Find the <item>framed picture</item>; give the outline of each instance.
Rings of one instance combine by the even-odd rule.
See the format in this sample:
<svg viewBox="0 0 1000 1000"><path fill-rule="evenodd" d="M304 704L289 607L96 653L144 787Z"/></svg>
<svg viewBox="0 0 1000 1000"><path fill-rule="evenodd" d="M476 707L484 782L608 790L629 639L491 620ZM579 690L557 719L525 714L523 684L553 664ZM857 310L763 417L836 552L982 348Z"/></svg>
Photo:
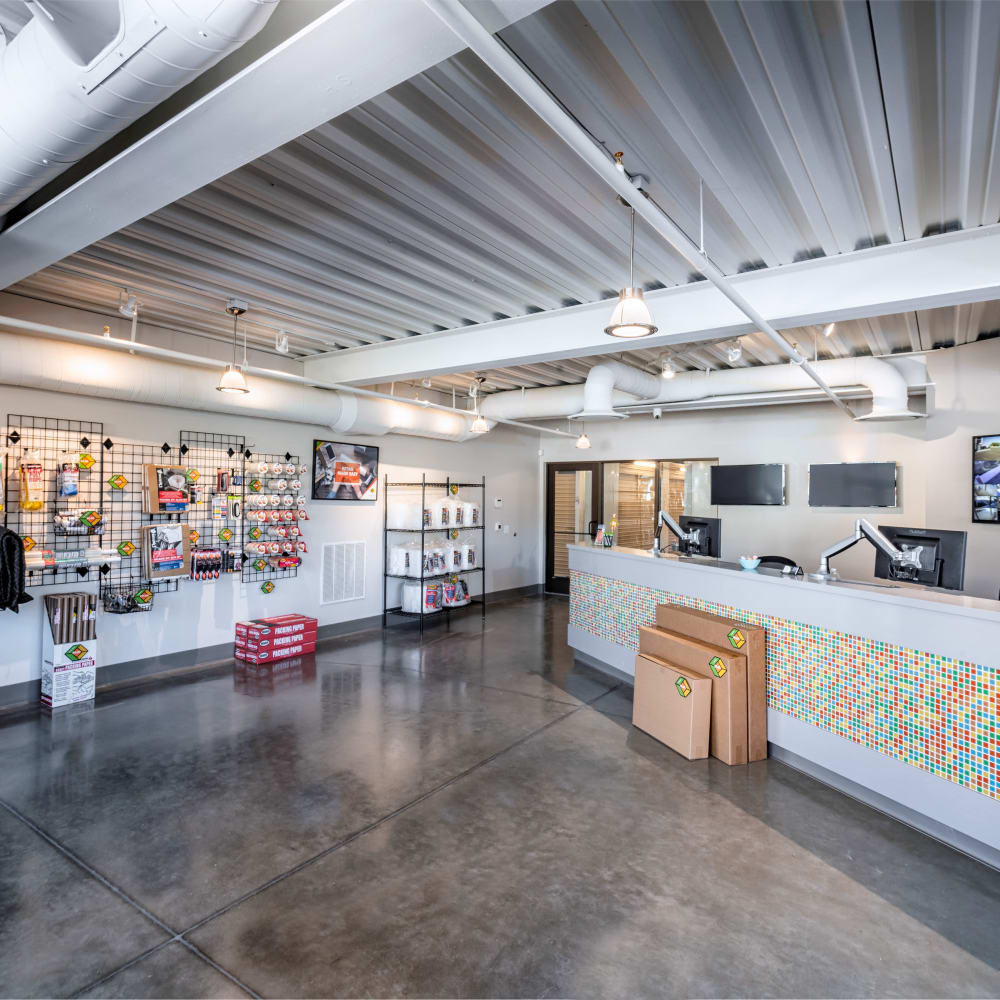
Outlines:
<svg viewBox="0 0 1000 1000"><path fill-rule="evenodd" d="M1000 434L973 437L972 486L972 521L978 523L1000 523L998 512L998 494L1000 494Z"/></svg>
<svg viewBox="0 0 1000 1000"><path fill-rule="evenodd" d="M373 502L377 501L379 447L320 440L314 440L312 487L312 499L317 500Z"/></svg>

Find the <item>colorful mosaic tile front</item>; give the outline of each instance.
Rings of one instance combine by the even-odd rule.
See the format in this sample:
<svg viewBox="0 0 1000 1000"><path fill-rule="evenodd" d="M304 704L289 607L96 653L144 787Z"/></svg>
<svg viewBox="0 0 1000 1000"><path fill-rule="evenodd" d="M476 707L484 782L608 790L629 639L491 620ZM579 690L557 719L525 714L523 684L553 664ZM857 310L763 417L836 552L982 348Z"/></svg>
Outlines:
<svg viewBox="0 0 1000 1000"><path fill-rule="evenodd" d="M769 707L994 798L1000 799L1000 672L996 668L942 657L877 641L625 582L571 571L570 623L625 648L638 649L637 628L654 622L656 604L672 602L767 627L767 682Z"/></svg>

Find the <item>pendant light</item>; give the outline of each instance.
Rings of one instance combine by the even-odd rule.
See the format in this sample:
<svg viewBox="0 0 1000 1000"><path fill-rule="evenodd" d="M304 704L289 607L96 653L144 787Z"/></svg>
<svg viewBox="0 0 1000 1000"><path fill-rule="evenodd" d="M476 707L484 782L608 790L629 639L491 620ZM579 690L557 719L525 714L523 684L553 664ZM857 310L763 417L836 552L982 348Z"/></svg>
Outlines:
<svg viewBox="0 0 1000 1000"><path fill-rule="evenodd" d="M479 413L478 402L481 387L486 378L477 375L476 379L469 388L469 395L474 400L475 408L475 418L470 428L471 433L482 434L489 431L489 426L487 420Z"/></svg>
<svg viewBox="0 0 1000 1000"><path fill-rule="evenodd" d="M233 318L233 363L227 364L215 389L220 392L246 394L250 391L241 366L237 364L237 345L238 341L237 326L239 316L246 312L247 303L231 298L227 303L226 310Z"/></svg>
<svg viewBox="0 0 1000 1000"><path fill-rule="evenodd" d="M585 450L590 449L591 443L589 438L585 431L585 425L581 425L581 432L576 441L575 446L578 449Z"/></svg>
<svg viewBox="0 0 1000 1000"><path fill-rule="evenodd" d="M610 336L625 339L635 339L653 335L657 330L648 307L644 301L642 289L634 286L635 211L630 206L630 265L629 286L620 291L618 301L609 323L604 332Z"/></svg>

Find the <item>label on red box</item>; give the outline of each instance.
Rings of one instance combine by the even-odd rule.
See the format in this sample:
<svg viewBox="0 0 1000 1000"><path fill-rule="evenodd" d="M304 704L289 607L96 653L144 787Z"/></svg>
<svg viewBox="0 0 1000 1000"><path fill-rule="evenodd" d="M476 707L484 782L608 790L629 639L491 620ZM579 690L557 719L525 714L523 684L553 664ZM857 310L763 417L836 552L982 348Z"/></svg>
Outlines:
<svg viewBox="0 0 1000 1000"><path fill-rule="evenodd" d="M246 635L236 635L235 640L236 646L254 651L271 648L278 648L308 642L315 642L317 638L316 628L312 627L306 631L289 635L275 635L259 637L254 634Z"/></svg>
<svg viewBox="0 0 1000 1000"><path fill-rule="evenodd" d="M287 614L289 615L275 616L247 621L237 622L235 628L237 636L255 636L259 638L267 636L282 635L293 635L306 632L310 629L315 630L317 625L317 619L299 614Z"/></svg>
<svg viewBox="0 0 1000 1000"><path fill-rule="evenodd" d="M275 649L271 648L252 651L238 646L234 647L234 657L249 663L257 664L315 652L315 641L310 641Z"/></svg>

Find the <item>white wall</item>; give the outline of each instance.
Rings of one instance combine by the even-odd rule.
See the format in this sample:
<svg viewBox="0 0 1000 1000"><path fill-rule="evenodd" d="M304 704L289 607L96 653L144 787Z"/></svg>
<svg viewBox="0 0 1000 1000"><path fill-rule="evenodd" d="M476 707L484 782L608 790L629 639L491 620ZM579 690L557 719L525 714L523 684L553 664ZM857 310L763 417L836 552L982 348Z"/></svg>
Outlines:
<svg viewBox="0 0 1000 1000"><path fill-rule="evenodd" d="M101 663L110 664L232 641L234 620L295 611L317 616L321 625L369 617L382 613L382 488L378 505L309 502L310 520L303 525L310 550L296 579L279 581L273 594L265 596L256 585L229 578L206 584L181 580L178 592L157 595L152 612L122 616L100 615ZM534 528L540 520L536 435L498 428L484 437L460 444L397 436L349 439L380 446L380 477L410 481L426 471L431 477L451 476L471 481L487 476L486 584L488 592L538 583L540 575ZM177 442L181 429L243 434L252 449L282 454L289 450L308 459L314 437L338 437L323 426L241 418L0 386L0 422L13 413L102 421L111 438ZM39 674L43 611L40 596L61 588L31 589L37 600L22 607L19 614L0 612L0 686L35 679ZM322 542L366 540L367 544L366 599L357 602L319 606L319 557ZM491 527L497 519L512 526L511 534L497 534ZM503 496L502 513L493 509L493 497Z"/></svg>
<svg viewBox="0 0 1000 1000"><path fill-rule="evenodd" d="M660 422L644 415L613 423L587 424L592 447L589 452L576 451L572 442L547 438L542 443L543 461L717 458L723 463L781 462L787 465L787 505L783 507L722 507L722 558L733 560L740 554L784 554L812 571L822 549L851 533L858 515L877 523L969 531L966 579L967 593L996 598L1000 580L1000 525L971 524L971 436L1000 432L1000 339L932 353L929 360L931 377L937 381L937 410L929 419L897 423L855 423L829 404L790 405L726 410L665 413ZM809 508L807 496L807 469L810 462L895 461L899 467L899 506L895 509ZM871 580L875 551L863 541L833 562L844 577Z"/></svg>

